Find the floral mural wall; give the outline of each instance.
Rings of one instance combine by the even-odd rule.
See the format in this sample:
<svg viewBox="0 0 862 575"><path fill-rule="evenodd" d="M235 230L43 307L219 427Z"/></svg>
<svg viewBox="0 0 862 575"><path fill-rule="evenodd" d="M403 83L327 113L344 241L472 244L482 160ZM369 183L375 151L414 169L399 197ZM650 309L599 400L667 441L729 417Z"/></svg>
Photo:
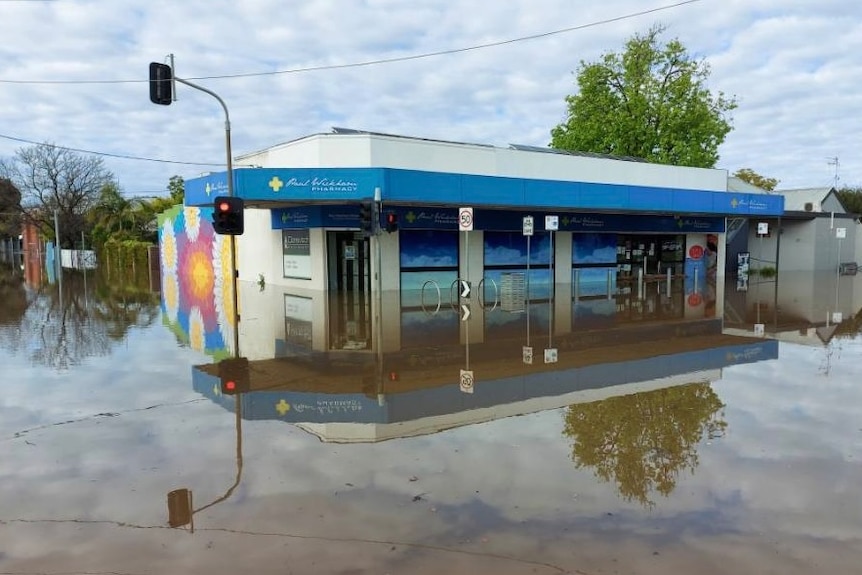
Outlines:
<svg viewBox="0 0 862 575"><path fill-rule="evenodd" d="M181 342L196 350L220 359L232 355L234 336L234 310L231 274L230 239L214 233L211 221L212 209L177 206L159 215L159 238L161 265L163 321L171 328Z"/></svg>

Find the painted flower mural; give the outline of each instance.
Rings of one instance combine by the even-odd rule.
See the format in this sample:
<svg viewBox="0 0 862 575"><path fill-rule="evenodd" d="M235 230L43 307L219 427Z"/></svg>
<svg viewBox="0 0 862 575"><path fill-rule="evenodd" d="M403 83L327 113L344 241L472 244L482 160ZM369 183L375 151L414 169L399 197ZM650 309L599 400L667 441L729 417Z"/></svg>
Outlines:
<svg viewBox="0 0 862 575"><path fill-rule="evenodd" d="M159 236L162 270L162 305L164 322L169 325L181 342L218 359L231 355L233 344L233 289L230 270L230 242L214 233L211 222L211 209L193 208L178 206L159 216Z"/></svg>

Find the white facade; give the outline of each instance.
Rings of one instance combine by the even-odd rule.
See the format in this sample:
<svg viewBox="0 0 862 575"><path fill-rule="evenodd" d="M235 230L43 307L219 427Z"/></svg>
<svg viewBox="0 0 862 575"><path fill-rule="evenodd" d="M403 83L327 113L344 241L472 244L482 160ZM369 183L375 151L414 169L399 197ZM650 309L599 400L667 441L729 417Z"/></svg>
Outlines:
<svg viewBox="0 0 862 575"><path fill-rule="evenodd" d="M238 164L265 167L321 168L326 167L378 167L490 176L661 187L718 191L727 191L727 170L682 167L498 147L363 133L314 135L236 158Z"/></svg>

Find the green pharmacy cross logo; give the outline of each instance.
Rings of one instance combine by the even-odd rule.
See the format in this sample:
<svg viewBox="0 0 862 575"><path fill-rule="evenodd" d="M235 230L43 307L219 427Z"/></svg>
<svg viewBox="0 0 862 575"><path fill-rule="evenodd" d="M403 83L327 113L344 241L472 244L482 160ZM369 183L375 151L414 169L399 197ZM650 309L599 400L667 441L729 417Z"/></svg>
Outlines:
<svg viewBox="0 0 862 575"><path fill-rule="evenodd" d="M415 222L417 218L416 214L411 210L406 215L406 220L411 224Z"/></svg>

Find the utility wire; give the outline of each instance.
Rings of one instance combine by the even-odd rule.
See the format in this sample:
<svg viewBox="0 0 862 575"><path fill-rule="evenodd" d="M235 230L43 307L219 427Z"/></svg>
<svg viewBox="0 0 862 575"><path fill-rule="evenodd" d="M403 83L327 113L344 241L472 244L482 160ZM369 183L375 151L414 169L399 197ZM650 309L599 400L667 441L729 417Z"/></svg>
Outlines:
<svg viewBox="0 0 862 575"><path fill-rule="evenodd" d="M93 155L109 157L130 160L155 162L162 163L183 165L211 167L223 167L225 163L209 163L191 162L161 159L119 154L89 150L53 144L48 144L54 148ZM36 145L42 145L45 143L2 134L0 134L0 138L17 142Z"/></svg>
<svg viewBox="0 0 862 575"><path fill-rule="evenodd" d="M205 80L241 78L312 72L363 67L409 61L468 52L539 39L595 27L672 9L699 2L702 0L684 0L673 4L667 5L580 25L509 39L458 48L350 63L314 66L264 72L256 72L203 76L193 76L184 78L190 80ZM12 80L0 79L0 83L13 84L116 84L149 82L149 79L119 80Z"/></svg>

